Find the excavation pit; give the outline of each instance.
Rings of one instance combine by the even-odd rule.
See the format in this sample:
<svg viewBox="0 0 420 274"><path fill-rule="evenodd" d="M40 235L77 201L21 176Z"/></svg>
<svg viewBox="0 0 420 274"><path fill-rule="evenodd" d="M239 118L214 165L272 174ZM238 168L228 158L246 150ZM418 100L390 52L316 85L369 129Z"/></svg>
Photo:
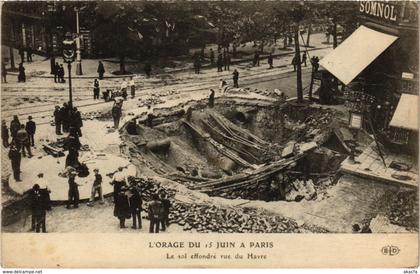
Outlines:
<svg viewBox="0 0 420 274"><path fill-rule="evenodd" d="M292 107L285 102L279 103L240 100L218 100L214 108L209 108L203 101L186 106L159 111L152 120L142 117L134 119L121 129L122 137L128 148L127 152L139 169L147 172L151 170L157 175L184 185L189 188L213 196L219 196L223 198L272 201L283 200L291 201L312 200L319 198L325 190L336 182L336 172L345 156L322 146L331 137L334 126L333 117L338 115L332 110L307 106L297 115Z"/></svg>

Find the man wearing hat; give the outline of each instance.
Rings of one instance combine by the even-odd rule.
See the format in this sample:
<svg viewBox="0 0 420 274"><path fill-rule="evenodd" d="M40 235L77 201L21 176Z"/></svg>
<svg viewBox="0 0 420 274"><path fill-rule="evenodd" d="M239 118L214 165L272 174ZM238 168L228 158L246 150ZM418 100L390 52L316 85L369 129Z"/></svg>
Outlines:
<svg viewBox="0 0 420 274"><path fill-rule="evenodd" d="M95 179L92 186L91 196L89 202L86 204L89 206L93 206L93 202L95 197L95 194L98 193L100 199L100 203L102 204L104 203L104 199L102 193L102 177L100 173L99 175L99 169L96 168L93 170L95 175Z"/></svg>
<svg viewBox="0 0 420 274"><path fill-rule="evenodd" d="M137 229L137 221L138 223L138 229L142 228L141 218L142 202L141 196L138 189L136 185L134 185L134 180L131 184L130 188L130 192L128 196L129 200L131 215L133 219L133 223L132 227L133 229Z"/></svg>
<svg viewBox="0 0 420 274"><path fill-rule="evenodd" d="M38 177L35 182L43 193L45 197L45 202L47 203L46 208L46 209L51 210L50 201L50 194L51 192L48 186L47 180L44 178L44 174L42 173L40 173L36 176Z"/></svg>
<svg viewBox="0 0 420 274"><path fill-rule="evenodd" d="M79 198L79 194L78 187L79 185L75 182L75 178L77 174L77 172L75 171L71 171L69 175L68 183L69 185L68 198L68 202L66 208L69 209L71 208L70 205L73 204L74 208L78 208Z"/></svg>
<svg viewBox="0 0 420 274"><path fill-rule="evenodd" d="M125 220L130 218L131 216L129 203L128 198L126 193L127 189L124 185L118 191L115 202L114 211L114 216L118 218L120 222L120 228L126 228L125 224Z"/></svg>
<svg viewBox="0 0 420 274"><path fill-rule="evenodd" d="M44 193L40 188L39 184L34 184L34 185L29 193L31 210L32 214L32 224L31 231L35 230L38 234L42 228L42 233L46 233L46 210L48 206L48 202L46 201Z"/></svg>
<svg viewBox="0 0 420 274"><path fill-rule="evenodd" d="M159 195L154 193L152 197L153 201L149 204L148 209L148 214L150 222L149 231L149 233L159 233L159 225L161 218L162 220L163 212L163 207L162 203L159 199Z"/></svg>
<svg viewBox="0 0 420 274"><path fill-rule="evenodd" d="M28 134L29 139L29 143L33 148L34 144L34 136L36 129L36 123L32 120L32 116L28 116L28 122L27 120L25 128Z"/></svg>
<svg viewBox="0 0 420 274"><path fill-rule="evenodd" d="M63 112L62 111L59 106L55 106L54 117L54 121L56 130L56 134L58 135L62 135L61 131L62 117Z"/></svg>
<svg viewBox="0 0 420 274"><path fill-rule="evenodd" d="M121 165L118 169L118 170L114 175L110 184L114 186L114 193L113 191L114 202L114 204L117 199L117 196L123 186L127 186L128 185L128 181L127 177L123 171L123 167Z"/></svg>

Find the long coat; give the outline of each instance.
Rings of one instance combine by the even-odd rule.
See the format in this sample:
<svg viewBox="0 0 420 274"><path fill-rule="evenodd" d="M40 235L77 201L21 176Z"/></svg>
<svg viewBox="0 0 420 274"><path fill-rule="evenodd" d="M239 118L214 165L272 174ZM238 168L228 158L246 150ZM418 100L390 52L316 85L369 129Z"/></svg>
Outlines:
<svg viewBox="0 0 420 274"><path fill-rule="evenodd" d="M122 191L121 191L117 194L114 209L114 216L120 219L129 219L131 216L130 207L127 195Z"/></svg>

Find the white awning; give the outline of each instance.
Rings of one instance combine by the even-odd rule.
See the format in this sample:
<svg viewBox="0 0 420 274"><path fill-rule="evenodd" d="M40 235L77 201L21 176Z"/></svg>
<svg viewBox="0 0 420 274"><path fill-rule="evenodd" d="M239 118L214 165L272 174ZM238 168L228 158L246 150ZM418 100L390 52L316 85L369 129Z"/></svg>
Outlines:
<svg viewBox="0 0 420 274"><path fill-rule="evenodd" d="M419 116L418 109L418 103L419 103L417 95L406 94L402 94L392 119L389 125L395 127L418 131Z"/></svg>
<svg viewBox="0 0 420 274"><path fill-rule="evenodd" d="M346 85L349 83L359 74L399 37L372 30L364 26L361 26L354 32L335 49L320 61L320 64L333 75Z"/></svg>

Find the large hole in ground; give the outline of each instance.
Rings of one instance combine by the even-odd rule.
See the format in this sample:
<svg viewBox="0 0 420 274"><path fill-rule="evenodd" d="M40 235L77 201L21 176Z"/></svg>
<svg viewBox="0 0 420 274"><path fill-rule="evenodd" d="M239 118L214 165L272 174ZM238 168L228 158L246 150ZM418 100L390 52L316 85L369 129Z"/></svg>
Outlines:
<svg viewBox="0 0 420 274"><path fill-rule="evenodd" d="M151 169L160 176L179 182L191 189L206 193L211 196L219 196L231 199L241 198L245 199L271 201L281 200L296 201L316 199L325 194L327 189L335 183L336 172L345 155L322 145L331 138L333 126L333 117L339 115L333 110L307 106L297 109L288 104L274 104L270 103L225 101L220 100L213 109L199 103L190 106L191 110L187 111L171 109L161 112L152 122L152 128L141 121L129 123L121 137L129 144L130 151L142 156L141 166Z"/></svg>

